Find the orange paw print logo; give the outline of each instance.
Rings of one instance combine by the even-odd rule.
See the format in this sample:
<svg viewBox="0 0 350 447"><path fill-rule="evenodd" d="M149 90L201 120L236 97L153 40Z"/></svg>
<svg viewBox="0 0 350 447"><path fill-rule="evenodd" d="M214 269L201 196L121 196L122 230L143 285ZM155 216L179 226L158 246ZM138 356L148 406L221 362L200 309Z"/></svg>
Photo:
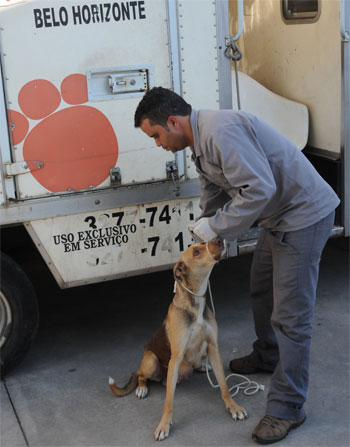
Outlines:
<svg viewBox="0 0 350 447"><path fill-rule="evenodd" d="M8 115L12 144L17 145L23 141L23 157L36 180L45 188L53 192L60 192L68 190L78 190L97 186L108 178L110 169L116 165L118 154L118 142L112 125L103 113L91 106L80 105L88 101L86 78L83 74L71 74L64 79L60 86L60 91L49 81L42 79L37 79L29 82L23 86L18 95L18 103L23 113L8 109ZM32 120L41 120L28 132L30 127L28 118ZM67 104L71 106L56 111L63 100Z"/></svg>

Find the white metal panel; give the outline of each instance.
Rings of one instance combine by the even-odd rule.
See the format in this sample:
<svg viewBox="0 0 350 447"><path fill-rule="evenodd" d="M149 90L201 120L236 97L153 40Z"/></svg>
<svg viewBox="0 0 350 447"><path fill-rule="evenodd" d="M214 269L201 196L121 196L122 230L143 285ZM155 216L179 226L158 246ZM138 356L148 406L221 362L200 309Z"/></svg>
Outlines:
<svg viewBox="0 0 350 447"><path fill-rule="evenodd" d="M242 72L238 72L240 96L241 110L255 115L264 120L294 143L300 150L304 149L308 141L309 123L308 108L304 105L280 96L267 89L249 76ZM232 96L233 107L236 111L238 108L236 91ZM232 91L234 91L235 79L235 72L232 72Z"/></svg>
<svg viewBox="0 0 350 447"><path fill-rule="evenodd" d="M50 195L64 191L106 187L110 186L109 169L118 166L122 175L122 184L156 181L166 178L166 162L175 158L173 154L157 149L152 141L133 125L134 112L141 98L119 97L112 100L86 102L86 92L82 90L87 72L103 67L154 66L154 84L171 87L166 2L162 0L123 1L106 1L102 2L65 0L58 4L53 0L32 0L0 8L1 39L9 104L8 108L16 112L11 120L16 127L19 115L28 124L28 130L13 148L14 161L28 160L33 173L16 176L20 198ZM49 89L47 96L38 94L43 85ZM40 171L36 168L38 160L44 163ZM27 84L35 80L44 80L33 84Z"/></svg>
<svg viewBox="0 0 350 447"><path fill-rule="evenodd" d="M0 159L1 165L11 162L11 152L10 147L9 134L7 126L7 121L5 101L5 92L3 88L2 77L2 64L0 64ZM15 188L14 182L12 178L6 178L4 169L0 169L0 206L6 203L7 199L15 199Z"/></svg>
<svg viewBox="0 0 350 447"><path fill-rule="evenodd" d="M220 109L232 109L232 96L231 73L231 58L226 56L226 51L227 37L230 36L229 7L229 0L216 0L217 34L218 51L219 85L219 103Z"/></svg>
<svg viewBox="0 0 350 447"><path fill-rule="evenodd" d="M154 203L143 205L110 209L103 211L39 220L26 224L27 228L61 287L71 286L121 277L154 270L171 266L175 263L184 249L191 244L190 234L187 230L187 225L192 222L199 213L199 200L196 198Z"/></svg>
<svg viewBox="0 0 350 447"><path fill-rule="evenodd" d="M178 0L180 56L181 60L182 94L185 100L192 105L193 109L219 109L219 86L218 63L217 29L216 14L216 5L215 1L209 0ZM198 176L194 165L191 161L191 155L189 150L187 150L186 166L188 178L194 178Z"/></svg>
<svg viewBox="0 0 350 447"><path fill-rule="evenodd" d="M178 4L179 24L180 45L182 80L182 91L184 99L197 109L219 108L219 101L217 43L217 31L215 1L209 0L190 0L182 1L180 0Z"/></svg>
<svg viewBox="0 0 350 447"><path fill-rule="evenodd" d="M180 67L179 36L177 0L167 0L168 10L168 18L169 40L169 45L171 61L172 79L172 87L173 91L182 96ZM175 157L178 170L178 177L181 178L186 175L186 150L182 151L184 152L176 153Z"/></svg>

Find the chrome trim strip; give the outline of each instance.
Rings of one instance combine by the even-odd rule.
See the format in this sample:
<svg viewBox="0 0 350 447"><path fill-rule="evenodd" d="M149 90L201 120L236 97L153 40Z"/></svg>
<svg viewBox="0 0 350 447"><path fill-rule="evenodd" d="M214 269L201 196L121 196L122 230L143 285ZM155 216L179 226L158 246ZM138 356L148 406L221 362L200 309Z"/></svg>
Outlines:
<svg viewBox="0 0 350 447"><path fill-rule="evenodd" d="M174 191L174 186L172 181L157 183L143 184L127 187L122 187L111 191L111 189L72 194L72 193L59 196L52 196L45 198L35 199L12 203L0 209L0 225L7 225L47 218L76 214L101 210L169 200L178 200L180 199L199 196L200 192L200 184L198 179L193 179L188 181L178 182L179 191Z"/></svg>

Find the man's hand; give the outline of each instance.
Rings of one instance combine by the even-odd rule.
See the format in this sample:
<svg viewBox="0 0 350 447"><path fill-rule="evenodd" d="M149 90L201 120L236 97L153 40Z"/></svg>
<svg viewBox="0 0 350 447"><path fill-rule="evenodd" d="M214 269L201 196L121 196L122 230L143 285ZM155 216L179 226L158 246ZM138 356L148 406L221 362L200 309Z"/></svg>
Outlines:
<svg viewBox="0 0 350 447"><path fill-rule="evenodd" d="M189 230L195 237L196 242L207 242L212 240L216 238L217 234L213 232L209 225L208 220L208 218L204 217L200 219L192 226L190 224L188 227Z"/></svg>

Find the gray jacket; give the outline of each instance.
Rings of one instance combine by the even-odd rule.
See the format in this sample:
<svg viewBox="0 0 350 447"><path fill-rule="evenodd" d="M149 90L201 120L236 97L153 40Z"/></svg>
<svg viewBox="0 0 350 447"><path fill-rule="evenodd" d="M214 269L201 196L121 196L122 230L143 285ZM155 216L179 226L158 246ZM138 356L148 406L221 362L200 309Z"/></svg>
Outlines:
<svg viewBox="0 0 350 447"><path fill-rule="evenodd" d="M340 201L331 187L326 183L299 149L291 142L265 122L250 114L228 110L211 111L207 110L192 110L191 123L194 139L192 158L200 175L201 189L200 205L202 212L201 217L209 217L209 225L216 234L232 240L249 229L254 222L258 221L260 226L275 231L293 231L312 225L328 215L337 207Z"/></svg>

